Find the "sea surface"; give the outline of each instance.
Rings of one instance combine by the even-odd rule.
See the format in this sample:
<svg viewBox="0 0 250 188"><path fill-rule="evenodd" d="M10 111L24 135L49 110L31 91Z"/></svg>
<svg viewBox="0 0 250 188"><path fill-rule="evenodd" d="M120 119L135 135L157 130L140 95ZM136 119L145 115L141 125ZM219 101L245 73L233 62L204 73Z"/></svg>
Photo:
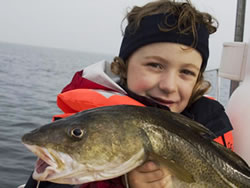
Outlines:
<svg viewBox="0 0 250 188"><path fill-rule="evenodd" d="M57 108L56 101L57 95L65 85L69 83L75 72L81 70L88 65L104 59L111 61L112 59L111 55L97 54L59 49L36 47L32 46L4 43L0 43L0 188L14 188L26 182L33 169L36 158L31 152L29 152L21 142L21 136L27 132L51 121L52 116L62 112ZM223 105L227 104L229 93L229 80L221 80L220 89L217 91L217 74L216 70L206 71L206 78L213 84L209 94L215 98L219 90L220 95L219 100Z"/></svg>

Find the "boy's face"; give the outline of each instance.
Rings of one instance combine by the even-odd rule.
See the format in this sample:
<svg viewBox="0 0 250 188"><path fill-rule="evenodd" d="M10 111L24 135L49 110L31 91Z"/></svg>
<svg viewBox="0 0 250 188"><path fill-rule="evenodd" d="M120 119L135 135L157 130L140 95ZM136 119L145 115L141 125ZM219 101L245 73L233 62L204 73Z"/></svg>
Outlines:
<svg viewBox="0 0 250 188"><path fill-rule="evenodd" d="M202 62L202 58L199 52L194 49L181 44L163 42L161 43L153 43L140 48L133 53L128 60L127 81L128 90L129 89L139 95L148 97L156 102L169 107L171 111L180 113L186 108L192 93L192 91L196 83Z"/></svg>

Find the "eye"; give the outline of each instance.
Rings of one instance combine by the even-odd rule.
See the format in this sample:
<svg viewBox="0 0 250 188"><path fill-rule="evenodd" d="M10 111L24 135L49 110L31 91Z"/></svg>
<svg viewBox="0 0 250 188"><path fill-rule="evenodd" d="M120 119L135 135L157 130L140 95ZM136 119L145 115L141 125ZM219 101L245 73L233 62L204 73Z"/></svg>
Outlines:
<svg viewBox="0 0 250 188"><path fill-rule="evenodd" d="M196 73L187 69L185 69L180 72L187 75L196 76Z"/></svg>
<svg viewBox="0 0 250 188"><path fill-rule="evenodd" d="M84 132L82 129L78 128L75 128L71 130L70 133L71 136L77 138L81 138L83 136Z"/></svg>
<svg viewBox="0 0 250 188"><path fill-rule="evenodd" d="M147 63L147 66L151 67L155 69L159 69L159 70L163 69L163 67L160 63L150 62L151 63Z"/></svg>

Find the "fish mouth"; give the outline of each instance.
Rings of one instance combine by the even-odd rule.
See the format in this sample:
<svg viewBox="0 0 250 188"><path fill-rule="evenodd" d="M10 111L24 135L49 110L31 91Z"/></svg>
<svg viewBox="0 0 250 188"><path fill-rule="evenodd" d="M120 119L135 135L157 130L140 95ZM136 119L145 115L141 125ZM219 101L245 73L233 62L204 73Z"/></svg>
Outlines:
<svg viewBox="0 0 250 188"><path fill-rule="evenodd" d="M78 173L83 169L86 167L76 161L69 155L65 153L57 151L51 148L48 148L35 145L26 144L24 143L25 146L36 155L38 156L38 160L36 162L34 171L32 175L32 178L38 181L48 181L61 184L79 184L83 183L88 182L88 178L87 180L81 180L83 175Z"/></svg>
<svg viewBox="0 0 250 188"><path fill-rule="evenodd" d="M96 181L115 178L130 171L136 167L143 163L144 159L142 156L144 156L144 149L143 149L126 161L122 163L120 158L118 157L111 162L107 162L105 159L100 165L100 161L93 160L92 162L86 161L84 163L80 163L69 155L65 153L54 150L50 148L47 148L35 145L24 144L28 149L38 156L38 160L36 162L35 169L32 175L33 179L40 181L48 181L61 184L71 184L76 185Z"/></svg>
<svg viewBox="0 0 250 188"><path fill-rule="evenodd" d="M59 159L58 155L59 154L52 149L49 149L42 147L34 145L23 144L35 154L39 157L38 158L36 162L34 171L32 177L37 180L42 181L47 181L51 179L62 170L64 166L64 162L63 161Z"/></svg>

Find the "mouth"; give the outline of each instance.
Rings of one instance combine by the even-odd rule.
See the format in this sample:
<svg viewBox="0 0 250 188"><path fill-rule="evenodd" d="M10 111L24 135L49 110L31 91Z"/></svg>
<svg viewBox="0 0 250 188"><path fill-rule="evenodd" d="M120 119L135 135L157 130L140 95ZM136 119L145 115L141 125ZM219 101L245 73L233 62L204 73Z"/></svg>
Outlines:
<svg viewBox="0 0 250 188"><path fill-rule="evenodd" d="M36 161L35 171L39 174L44 172L48 166L51 166L48 164L43 160L39 158L38 157L37 163Z"/></svg>
<svg viewBox="0 0 250 188"><path fill-rule="evenodd" d="M161 98L150 96L148 97L155 102L165 106L168 106L169 107L175 103L174 101L170 100L166 100Z"/></svg>
<svg viewBox="0 0 250 188"><path fill-rule="evenodd" d="M78 163L78 162L71 158L71 156L65 153L61 152L57 152L56 150L49 148L42 147L34 145L24 144L28 149L38 156L38 160L36 162L34 171L32 175L33 179L37 180L38 181L48 181L60 184L80 184L88 182L84 177L85 176L82 175L87 172L83 170L85 166ZM83 171L83 174L80 172Z"/></svg>
<svg viewBox="0 0 250 188"><path fill-rule="evenodd" d="M33 178L40 181L43 181L51 179L57 172L58 174L58 169L62 166L63 162L59 159L56 158L56 154L52 151L49 151L48 149L41 147L33 145L29 145L25 144L25 146L35 154L38 156L38 160L36 161L35 168L33 174Z"/></svg>

